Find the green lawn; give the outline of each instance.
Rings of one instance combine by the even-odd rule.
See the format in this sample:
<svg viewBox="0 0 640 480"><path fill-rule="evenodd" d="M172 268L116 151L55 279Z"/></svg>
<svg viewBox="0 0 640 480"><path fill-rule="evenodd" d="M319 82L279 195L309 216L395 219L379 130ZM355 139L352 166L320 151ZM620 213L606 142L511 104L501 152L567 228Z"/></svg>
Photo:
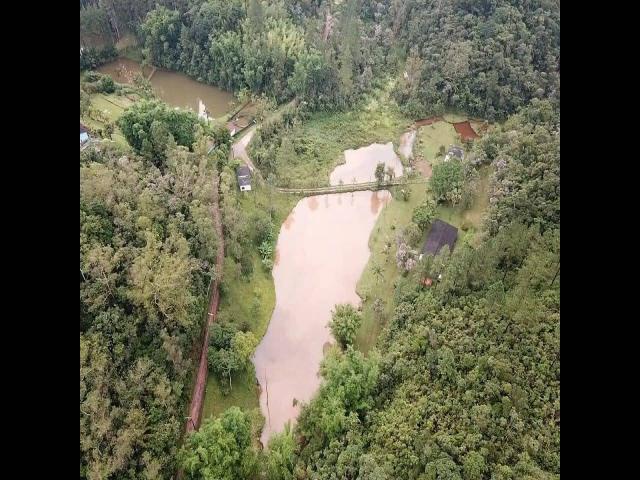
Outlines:
<svg viewBox="0 0 640 480"><path fill-rule="evenodd" d="M455 131L454 126L442 120L431 125L427 125L419 128L417 141L417 145L413 149L417 152L426 160L430 162L432 166L444 157L437 157L440 146L444 146L446 152L451 144L460 144L460 140L458 135Z"/></svg>
<svg viewBox="0 0 640 480"><path fill-rule="evenodd" d="M202 421L210 417L217 417L227 409L233 406L237 406L243 410L248 411L259 407L259 396L254 372L252 371L243 375L239 375L232 379L232 391L227 395L223 395L219 379L210 374L207 381L205 398L203 404Z"/></svg>
<svg viewBox="0 0 640 480"><path fill-rule="evenodd" d="M127 107L134 103L126 97L113 94L108 95L104 94L95 94L91 96L91 103L94 108L104 113L105 117L110 121L115 122L122 114ZM94 131L105 128L105 123L101 121L91 118L87 114L81 120L89 129ZM116 142L124 146L129 146L117 125L111 138Z"/></svg>
<svg viewBox="0 0 640 480"><path fill-rule="evenodd" d="M224 279L224 293L221 298L218 315L218 321L227 321L246 322L259 340L266 332L275 304L275 289L272 274L263 268L257 248L252 251L254 269L252 276L248 280L237 274L228 260L225 264ZM254 371L232 377L232 387L230 395L223 395L217 378L210 374L208 379L202 418L218 415L232 405L248 410L259 408L258 390ZM271 192L268 188L255 185L254 190L240 195L242 211L249 217L255 210L265 210L272 206L275 211L275 223L278 229L298 201L298 196ZM251 311L253 302L259 303L258 315L253 315Z"/></svg>
<svg viewBox="0 0 640 480"><path fill-rule="evenodd" d="M414 208L426 198L427 192L424 184L414 184L406 186L412 191L409 201L405 202L398 194L384 207L369 238L369 245L371 252L370 258L356 287L356 291L362 300L363 323L356 338L356 345L361 351L366 352L373 346L385 322L391 315L393 311L393 283L398 274L398 270L395 259L396 249L396 234L410 223ZM382 321L378 319L372 309L373 302L377 298L381 298L385 304L385 308ZM381 267L381 275L374 273L374 265ZM386 252L385 247L386 243L391 243L391 247Z"/></svg>
<svg viewBox="0 0 640 480"><path fill-rule="evenodd" d="M132 105L134 103L126 97L113 94L105 95L107 94L96 94L91 96L91 102L94 107L95 108L105 113L109 120L114 122L121 116L125 109Z"/></svg>
<svg viewBox="0 0 640 480"><path fill-rule="evenodd" d="M392 140L397 151L400 134L407 129L411 121L402 115L392 104L381 99L386 92L378 92L361 104L359 108L347 112L331 113L317 113L300 125L286 132L276 154L278 161L277 171L279 182L282 186L310 187L329 185L329 173L339 164L344 162L344 150L363 147L375 142L385 143Z"/></svg>

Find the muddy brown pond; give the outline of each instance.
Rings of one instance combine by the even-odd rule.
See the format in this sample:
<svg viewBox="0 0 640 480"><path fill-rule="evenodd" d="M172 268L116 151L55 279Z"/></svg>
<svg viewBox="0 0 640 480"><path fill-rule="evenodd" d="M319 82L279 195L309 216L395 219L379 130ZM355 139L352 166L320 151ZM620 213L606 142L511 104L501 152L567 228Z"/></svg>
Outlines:
<svg viewBox="0 0 640 480"><path fill-rule="evenodd" d="M338 185L341 181L345 184L358 183L363 183L375 181L375 171L377 164L381 162L385 164L385 169L389 167L393 169L396 177L403 175L403 165L394 151L392 141L385 144L374 143L363 148L344 150L345 163L336 167L330 175L330 185Z"/></svg>
<svg viewBox="0 0 640 480"><path fill-rule="evenodd" d="M231 103L234 99L233 94L217 87L199 82L183 74L158 68L151 78L152 87L160 98L173 107L188 108L197 113L206 113L208 118L214 118L222 116L231 109ZM140 64L130 59L121 58L100 67L96 70L101 73L108 74L118 83L127 83L132 84L135 77L138 73L142 73L146 78L151 72L151 68L142 69Z"/></svg>
<svg viewBox="0 0 640 480"><path fill-rule="evenodd" d="M328 343L334 343L328 327L333 307L339 303L359 304L360 300L355 291L356 284L365 267L370 255L368 240L380 212L391 197L388 191L359 191L357 192L307 197L300 200L283 224L277 240L277 261L273 269L276 297L276 305L266 333L256 350L253 360L261 389L260 406L265 419L261 440L265 446L273 433L282 431L287 421L294 422L300 410L300 402L309 402L319 385L319 366Z"/></svg>

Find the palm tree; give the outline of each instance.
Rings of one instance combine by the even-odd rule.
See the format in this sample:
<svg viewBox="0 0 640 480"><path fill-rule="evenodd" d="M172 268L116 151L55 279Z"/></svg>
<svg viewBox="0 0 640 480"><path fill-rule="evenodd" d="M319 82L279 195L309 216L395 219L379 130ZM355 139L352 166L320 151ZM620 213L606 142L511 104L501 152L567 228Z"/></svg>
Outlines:
<svg viewBox="0 0 640 480"><path fill-rule="evenodd" d="M379 283L379 280L384 279L381 266L375 263L373 263L372 267L372 271L374 275L376 278L376 283Z"/></svg>

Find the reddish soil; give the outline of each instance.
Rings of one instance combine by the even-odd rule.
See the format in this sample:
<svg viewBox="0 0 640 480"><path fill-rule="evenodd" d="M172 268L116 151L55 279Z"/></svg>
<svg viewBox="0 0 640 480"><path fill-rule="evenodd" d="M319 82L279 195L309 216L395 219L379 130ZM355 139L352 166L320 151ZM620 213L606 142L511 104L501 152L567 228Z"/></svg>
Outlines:
<svg viewBox="0 0 640 480"><path fill-rule="evenodd" d="M453 125L457 133L461 135L463 141L468 139L472 140L480 136L475 132L471 126L469 121L464 122L454 123Z"/></svg>
<svg viewBox="0 0 640 480"><path fill-rule="evenodd" d="M444 117L440 116L434 116L425 119L421 119L416 121L414 125L416 126L414 127L419 127L427 125L430 125L438 121L442 121Z"/></svg>

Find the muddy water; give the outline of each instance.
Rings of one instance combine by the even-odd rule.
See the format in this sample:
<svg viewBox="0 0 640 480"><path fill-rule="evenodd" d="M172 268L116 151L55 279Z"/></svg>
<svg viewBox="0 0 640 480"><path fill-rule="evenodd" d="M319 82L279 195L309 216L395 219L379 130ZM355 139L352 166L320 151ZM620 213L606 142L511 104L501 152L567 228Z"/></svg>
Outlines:
<svg viewBox="0 0 640 480"><path fill-rule="evenodd" d="M300 200L283 225L278 238L276 260L273 272L276 295L276 305L267 331L255 353L253 361L261 388L260 406L266 420L261 439L265 446L272 433L282 431L286 421L295 421L300 409L300 402L309 402L319 384L318 370L326 344L333 341L327 325L331 317L331 311L335 304L348 302L356 305L360 302L354 288L369 258L368 239L381 210L391 197L388 191L360 191L358 192L307 197Z"/></svg>
<svg viewBox="0 0 640 480"><path fill-rule="evenodd" d="M217 87L198 82L183 74L175 72L157 69L150 81L158 96L167 103L175 107L188 108L208 118L216 118L222 116L231 109L230 105L234 98L232 94ZM111 75L116 82L132 84L136 74L143 73L146 78L152 70L146 67L142 73L141 65L136 62L125 58L121 58L97 68L99 72Z"/></svg>
<svg viewBox="0 0 640 480"><path fill-rule="evenodd" d="M415 142L416 138L417 131L414 129L403 134L400 139L400 143L399 150L400 154L404 156L408 160L413 157L413 146Z"/></svg>
<svg viewBox="0 0 640 480"><path fill-rule="evenodd" d="M338 185L342 179L343 184L372 182L376 180L374 173L376 167L379 162L385 162L385 168L390 166L394 169L396 177L402 176L403 170L402 163L394 151L392 141L385 144L376 143L354 150L350 149L344 151L345 159L345 163L336 167L330 176L330 185Z"/></svg>

